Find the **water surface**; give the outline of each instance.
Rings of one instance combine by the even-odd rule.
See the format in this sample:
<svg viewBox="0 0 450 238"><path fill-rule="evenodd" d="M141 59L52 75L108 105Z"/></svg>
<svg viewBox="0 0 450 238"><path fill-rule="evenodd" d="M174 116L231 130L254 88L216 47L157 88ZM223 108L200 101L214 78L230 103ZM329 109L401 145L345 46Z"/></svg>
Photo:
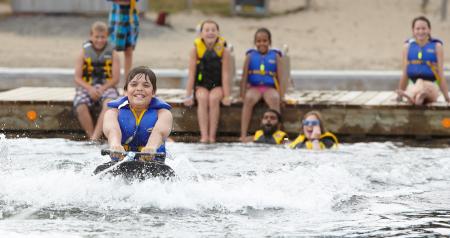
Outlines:
<svg viewBox="0 0 450 238"><path fill-rule="evenodd" d="M313 152L247 144L223 144L211 145L176 143L167 144L170 157L166 161L180 177L177 181L163 182L157 179L142 182L128 183L119 178L100 178L90 175L96 166L107 161L98 151L106 146L60 139L8 139L0 138L0 237L208 237L335 236L357 237L372 236L418 237L450 234L450 149L413 147L393 142L344 144L336 151Z"/></svg>

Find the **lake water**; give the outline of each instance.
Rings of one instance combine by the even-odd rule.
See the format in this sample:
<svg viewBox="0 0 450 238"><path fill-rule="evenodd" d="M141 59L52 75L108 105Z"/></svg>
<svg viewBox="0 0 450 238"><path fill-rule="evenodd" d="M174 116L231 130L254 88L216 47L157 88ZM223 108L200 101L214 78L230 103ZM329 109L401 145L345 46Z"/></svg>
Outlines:
<svg viewBox="0 0 450 238"><path fill-rule="evenodd" d="M350 237L379 236L418 237L450 234L450 149L410 147L393 142L344 144L336 151L313 152L247 144L221 144L211 145L176 143L168 143L169 157L166 161L176 172L180 179L170 182L162 182L157 179L129 184L119 178L100 178L90 175L96 166L109 160L98 152L106 146L60 139L0 139L0 237L208 237L343 236Z"/></svg>

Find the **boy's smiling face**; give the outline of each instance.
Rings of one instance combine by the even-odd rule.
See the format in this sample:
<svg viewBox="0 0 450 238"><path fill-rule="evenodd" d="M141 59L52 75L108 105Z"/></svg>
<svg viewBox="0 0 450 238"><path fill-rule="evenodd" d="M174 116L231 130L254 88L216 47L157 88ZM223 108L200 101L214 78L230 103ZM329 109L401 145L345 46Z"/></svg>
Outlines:
<svg viewBox="0 0 450 238"><path fill-rule="evenodd" d="M96 50L102 50L105 46L107 42L108 35L106 31L97 31L93 30L91 34L90 39L92 41L93 45Z"/></svg>

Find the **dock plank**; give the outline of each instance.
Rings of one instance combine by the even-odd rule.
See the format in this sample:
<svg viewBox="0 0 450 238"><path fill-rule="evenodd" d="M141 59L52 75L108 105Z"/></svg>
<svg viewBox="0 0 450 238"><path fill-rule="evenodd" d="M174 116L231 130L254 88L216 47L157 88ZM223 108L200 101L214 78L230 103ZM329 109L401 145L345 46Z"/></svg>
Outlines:
<svg viewBox="0 0 450 238"><path fill-rule="evenodd" d="M366 91L361 94L348 103L348 104L353 105L360 105L360 106L364 104L376 96L379 92L375 91Z"/></svg>
<svg viewBox="0 0 450 238"><path fill-rule="evenodd" d="M346 104L353 100L354 99L359 96L364 92L362 91L349 91L336 101L343 104Z"/></svg>
<svg viewBox="0 0 450 238"><path fill-rule="evenodd" d="M324 119L332 130L338 134L343 134L399 136L412 135L450 136L450 128L442 127L442 120L449 117L449 105L440 97L438 102L422 107L411 106L404 102L396 102L396 94L392 91L331 91L309 90L291 92L286 95L286 105L282 111L285 130L291 134L296 134L300 130L298 121L308 110L319 110L323 115ZM37 131L72 131L81 129L72 111L72 101L75 94L75 88L24 87L0 93L0 103L4 106L0 107L0 127L3 131L12 130ZM173 131L183 133L198 133L197 107L186 107L182 104L186 91L182 89L158 89L157 95L172 105L172 112L174 120ZM239 135L242 107L242 102L233 102L231 107L221 107L221 113L218 134L224 133ZM255 131L259 127L260 118L267 107L263 104L258 104L255 108L251 121L250 131ZM25 114L31 110L36 111L39 118L35 121L29 121Z"/></svg>
<svg viewBox="0 0 450 238"><path fill-rule="evenodd" d="M396 93L393 92L385 91L381 91L383 92L380 92L374 97L365 103L363 104L367 106L372 106L379 105L388 98L392 97L392 95Z"/></svg>

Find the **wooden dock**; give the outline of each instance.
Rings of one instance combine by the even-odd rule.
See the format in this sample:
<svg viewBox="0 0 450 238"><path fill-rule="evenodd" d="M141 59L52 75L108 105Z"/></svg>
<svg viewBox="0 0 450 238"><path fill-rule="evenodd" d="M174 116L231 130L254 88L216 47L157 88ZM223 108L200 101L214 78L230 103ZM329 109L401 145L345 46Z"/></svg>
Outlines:
<svg viewBox="0 0 450 238"><path fill-rule="evenodd" d="M282 111L285 131L292 135L298 134L300 127L300 119L307 111L316 110L322 112L327 128L331 131L341 135L370 136L421 136L450 137L450 106L440 97L437 103L419 107L409 105L405 102L396 102L396 94L392 91L297 91L286 95L285 105ZM51 133L56 131L61 132L67 132L82 131L72 111L72 101L76 90L71 87L23 87L0 93L0 129L5 132L14 131ZM182 102L185 90L177 89L159 89L157 95L173 106L174 126L173 130L175 133L198 134L196 108L185 107ZM242 103L236 101L229 107L222 107L219 128L219 135L239 136ZM251 124L251 131L255 130L259 125L261 116L265 109L262 103L255 108Z"/></svg>

